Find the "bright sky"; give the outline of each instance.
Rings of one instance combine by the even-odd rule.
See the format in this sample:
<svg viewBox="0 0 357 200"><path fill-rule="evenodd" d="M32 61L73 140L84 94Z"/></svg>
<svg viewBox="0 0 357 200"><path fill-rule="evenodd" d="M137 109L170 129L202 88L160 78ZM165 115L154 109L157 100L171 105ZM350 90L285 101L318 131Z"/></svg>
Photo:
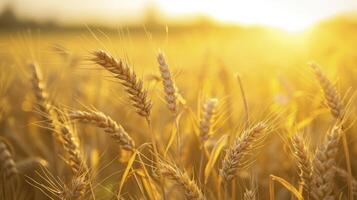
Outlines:
<svg viewBox="0 0 357 200"><path fill-rule="evenodd" d="M357 11L357 0L0 0L0 8L3 8L9 1L14 6L17 14L23 17L29 17L41 20L53 19L54 20L67 23L73 22L80 23L89 23L94 21L109 24L114 22L123 21L137 20L145 7L153 3L157 6L167 15L172 17L190 14L204 14L222 21L252 25L253 24L266 25L281 28L288 30L300 30L322 19L344 12Z"/></svg>

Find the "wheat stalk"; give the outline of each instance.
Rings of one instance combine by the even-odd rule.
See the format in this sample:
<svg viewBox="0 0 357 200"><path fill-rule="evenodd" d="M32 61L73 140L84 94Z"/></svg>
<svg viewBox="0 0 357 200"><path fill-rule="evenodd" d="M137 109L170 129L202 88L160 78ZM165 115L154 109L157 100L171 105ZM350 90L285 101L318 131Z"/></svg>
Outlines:
<svg viewBox="0 0 357 200"><path fill-rule="evenodd" d="M163 176L171 180L172 180L184 190L185 198L188 200L204 200L205 198L202 192L194 181L190 179L186 172L183 172L177 168L177 167L167 163L161 162L160 162L158 166L159 173Z"/></svg>
<svg viewBox="0 0 357 200"><path fill-rule="evenodd" d="M243 161L250 152L254 150L257 144L264 138L266 129L266 125L262 123L259 123L249 129L244 131L241 137L237 138L227 151L222 163L222 166L220 170L220 174L225 182L225 184L232 180L235 175L237 170L245 167L247 163Z"/></svg>
<svg viewBox="0 0 357 200"><path fill-rule="evenodd" d="M298 165L299 171L300 186L302 186L302 195L306 200L310 199L311 188L312 176L312 164L311 155L303 139L299 134L295 134L292 138L291 142L292 140L293 153L296 159Z"/></svg>
<svg viewBox="0 0 357 200"><path fill-rule="evenodd" d="M100 128L103 128L106 133L111 137L122 147L127 150L132 150L136 147L134 141L128 134L121 125L117 124L113 119L101 112L92 111L88 112L84 111L74 111L69 114L69 118L73 120L79 120L84 122L88 122L97 126Z"/></svg>
<svg viewBox="0 0 357 200"><path fill-rule="evenodd" d="M216 116L216 109L218 101L216 98L209 98L205 103L202 110L199 124L200 128L200 137L202 141L204 141L208 139L210 132L211 134L213 122Z"/></svg>
<svg viewBox="0 0 357 200"><path fill-rule="evenodd" d="M110 55L106 52L102 50L98 50L93 53L94 57L92 59L95 63L101 66L112 73L115 78L119 79L121 83L124 87L128 94L132 102L132 105L136 108L136 112L140 115L144 117L149 118L152 105L151 101L147 95L147 90L143 88L143 81L137 77L134 71L129 68L129 66L121 61L119 61Z"/></svg>
<svg viewBox="0 0 357 200"><path fill-rule="evenodd" d="M313 161L313 170L312 174L313 180L312 193L311 193L314 198L318 200L321 199L333 199L333 193L332 195L333 187L333 182L335 174L335 158L337 154L338 150L339 141L341 136L341 127L335 126L326 136L324 141L318 148Z"/></svg>

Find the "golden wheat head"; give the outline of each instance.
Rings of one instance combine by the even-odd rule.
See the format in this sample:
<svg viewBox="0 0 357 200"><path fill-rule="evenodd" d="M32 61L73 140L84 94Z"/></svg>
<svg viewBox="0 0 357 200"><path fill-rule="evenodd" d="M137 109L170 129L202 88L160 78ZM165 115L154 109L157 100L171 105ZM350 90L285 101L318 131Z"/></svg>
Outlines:
<svg viewBox="0 0 357 200"><path fill-rule="evenodd" d="M69 118L73 120L79 120L85 122L91 123L101 128L103 128L106 133L111 137L122 147L127 150L132 150L136 147L134 141L128 134L122 126L116 123L113 119L101 112L93 111L88 112L84 111L74 111L70 113L69 114Z"/></svg>
<svg viewBox="0 0 357 200"><path fill-rule="evenodd" d="M139 78L137 76L133 70L129 68L129 66L122 61L119 61L103 50L94 51L92 61L101 66L113 74L114 77L120 80L120 82L124 87L129 96L133 106L135 107L138 114L144 117L149 118L152 105L151 101L148 97L147 90L143 88L143 81Z"/></svg>

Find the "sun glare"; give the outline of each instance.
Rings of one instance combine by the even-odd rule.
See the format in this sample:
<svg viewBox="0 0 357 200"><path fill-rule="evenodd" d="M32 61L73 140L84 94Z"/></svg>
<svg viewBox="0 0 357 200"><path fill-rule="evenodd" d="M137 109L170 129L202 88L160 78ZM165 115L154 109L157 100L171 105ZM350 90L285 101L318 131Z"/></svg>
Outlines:
<svg viewBox="0 0 357 200"><path fill-rule="evenodd" d="M282 29L291 32L298 32L303 31L310 26L334 13L333 8L324 8L318 12L313 12L315 8L313 7L308 7L298 6L293 3L287 3L283 1L270 2L268 3L255 0L251 1L240 2L239 4L232 1L222 1L218 7L217 5L217 1L208 1L196 0L195 4L191 4L188 8L187 3L181 2L173 2L168 3L165 1L160 1L160 4L165 11L170 15L183 15L191 13L203 14L224 23L232 23L248 25L259 25Z"/></svg>
<svg viewBox="0 0 357 200"><path fill-rule="evenodd" d="M315 23L315 21L311 20L306 20L302 18L297 18L286 16L287 17L272 16L268 16L260 15L259 17L259 14L253 18L251 18L247 16L247 18L240 18L236 16L233 15L235 14L228 14L223 12L221 13L216 13L212 15L212 17L224 23L234 23L246 25L256 25L269 27L281 29L290 32L300 32L305 30L309 27Z"/></svg>

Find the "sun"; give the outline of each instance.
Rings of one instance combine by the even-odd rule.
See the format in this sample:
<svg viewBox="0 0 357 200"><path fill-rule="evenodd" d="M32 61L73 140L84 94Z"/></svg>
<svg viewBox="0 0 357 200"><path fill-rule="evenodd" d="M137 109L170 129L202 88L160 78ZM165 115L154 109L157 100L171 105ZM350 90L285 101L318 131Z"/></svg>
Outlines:
<svg viewBox="0 0 357 200"><path fill-rule="evenodd" d="M277 28L287 31L292 32L300 32L305 30L319 20L312 16L306 16L302 14L294 12L289 13L287 10L283 10L277 9L275 10L271 8L267 9L260 7L256 7L252 6L252 8L247 10L240 10L239 12L233 8L232 9L228 8L220 10L221 9L210 9L206 13L216 19L223 22L234 23L246 25L257 25L270 27Z"/></svg>

